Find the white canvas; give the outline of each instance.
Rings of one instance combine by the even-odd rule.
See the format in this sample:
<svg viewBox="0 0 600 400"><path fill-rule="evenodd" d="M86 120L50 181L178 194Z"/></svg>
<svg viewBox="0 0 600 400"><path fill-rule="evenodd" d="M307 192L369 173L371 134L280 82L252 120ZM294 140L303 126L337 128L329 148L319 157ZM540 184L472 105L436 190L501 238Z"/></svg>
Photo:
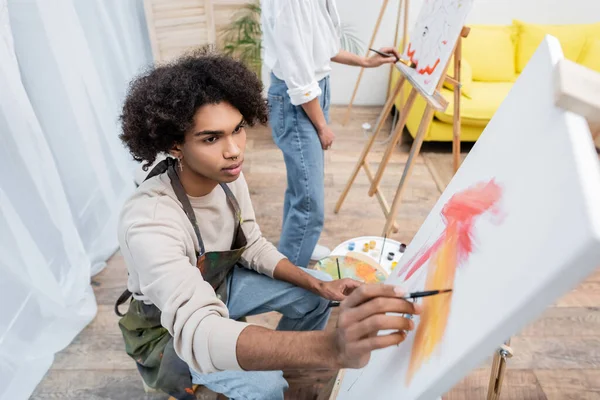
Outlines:
<svg viewBox="0 0 600 400"><path fill-rule="evenodd" d="M432 96L439 82L445 67L451 58L454 47L464 25L467 16L473 5L473 0L424 0L423 4L414 27L410 33L409 40L402 58L411 60L417 66L413 69L408 69L407 73L412 77L411 81L427 94Z"/></svg>
<svg viewBox="0 0 600 400"><path fill-rule="evenodd" d="M546 308L588 276L600 263L600 167L586 121L580 116L553 106L553 68L563 56L559 42L548 35L542 43L453 179L408 247L400 263L386 282L400 285L409 292L454 286L452 296L440 295L427 298L450 306L447 324L431 355L417 370L409 384L407 375L416 335L427 323L427 314L439 324L442 308L432 309L437 303L429 303L421 318L414 319L417 328L399 346L374 352L368 365L360 370L346 370L337 399L433 399L447 392L473 369L489 358L504 340L517 333L541 314ZM463 244L455 245L444 237L445 253L433 252L421 268L405 281L407 266L444 233L456 229ZM425 287L427 275L437 270L449 274L453 254L462 249L454 281L436 283L441 287ZM485 184L474 191L498 200L485 203L486 196L477 195L465 203L464 190L472 190L478 184ZM471 252L466 250L469 236L473 240ZM476 214L471 220L462 217L466 213ZM461 201L461 207L443 207ZM434 338L435 330L429 330L427 337ZM477 212L478 206L487 211Z"/></svg>

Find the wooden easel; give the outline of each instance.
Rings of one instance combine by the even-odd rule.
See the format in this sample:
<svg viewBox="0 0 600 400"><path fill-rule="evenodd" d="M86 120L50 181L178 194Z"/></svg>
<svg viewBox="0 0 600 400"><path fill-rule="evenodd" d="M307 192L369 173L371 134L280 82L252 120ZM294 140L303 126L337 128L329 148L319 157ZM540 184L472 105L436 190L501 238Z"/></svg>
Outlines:
<svg viewBox="0 0 600 400"><path fill-rule="evenodd" d="M363 168L371 184L369 191L369 196L376 195L386 218L386 224L382 236L397 232L397 227L394 221L400 201L403 190L412 170L414 160L420 150L424 136L427 131L435 110L445 110L448 103L439 92L444 82L452 83L454 88L454 100L453 148L455 169L458 169L460 161L460 69L462 38L468 36L470 28L464 27L457 41L453 52L454 60L454 78L448 77L446 73L450 63L445 66L444 71L433 96L429 96L420 91L405 72L409 67L397 62L396 66L402 74L388 98L378 119L374 132L366 144L336 205L334 212L338 213L356 178L360 169ZM410 111L419 92L427 100L427 106L410 152L409 158L391 207L389 207L387 202L380 190L379 185L386 167L389 162L393 152L401 137ZM392 135L376 174L372 173L368 163L367 157L393 105L396 98L407 80L412 84L412 88L401 111L399 120Z"/></svg>
<svg viewBox="0 0 600 400"><path fill-rule="evenodd" d="M402 49L403 51L406 45L408 18L409 0L399 0L398 9L393 47L397 49L397 43L400 17L402 13L402 6L404 2L404 21L403 26ZM380 26L383 16L385 13L389 0L384 0L368 46L365 57L369 56L369 48L372 48ZM349 120L353 103L355 99L362 76L364 72L364 67L361 67L354 89L353 93L347 108L346 113L341 125L345 126ZM389 76L391 81L393 65L391 67ZM389 86L387 95L389 96Z"/></svg>
<svg viewBox="0 0 600 400"><path fill-rule="evenodd" d="M487 400L498 400L500 397L501 389L507 365L507 359L512 357L513 353L512 349L510 346L510 338L495 352L493 359L487 395Z"/></svg>

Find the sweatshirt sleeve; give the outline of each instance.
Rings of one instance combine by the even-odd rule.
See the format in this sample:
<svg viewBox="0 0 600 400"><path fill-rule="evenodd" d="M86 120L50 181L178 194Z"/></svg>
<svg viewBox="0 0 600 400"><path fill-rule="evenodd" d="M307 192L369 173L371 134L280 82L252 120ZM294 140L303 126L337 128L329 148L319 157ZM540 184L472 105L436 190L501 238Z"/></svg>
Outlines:
<svg viewBox="0 0 600 400"><path fill-rule="evenodd" d="M237 181L237 190L236 197L239 203L243 220L242 225L247 241L246 249L242 255L242 264L246 267L268 276L272 278L275 269L280 260L287 258L278 251L274 245L263 236L256 219L250 196L248 187L243 174Z"/></svg>
<svg viewBox="0 0 600 400"><path fill-rule="evenodd" d="M274 43L283 79L288 87L288 94L293 105L300 105L308 102L321 95L321 90L315 75L312 51L312 25L310 9L311 5L309 1L289 0L278 0L281 1L274 23L273 33L277 39Z"/></svg>
<svg viewBox="0 0 600 400"><path fill-rule="evenodd" d="M198 268L190 263L190 259L186 256L184 246L185 240L182 228L173 222L177 219L165 216L158 220L138 221L125 232L123 251L127 253L139 278L141 292L161 310L161 323L173 337L175 351L191 368L201 373L208 373L227 370L242 370L237 360L236 349L238 336L248 324L229 319L228 309L217 297L212 287L203 278Z"/></svg>

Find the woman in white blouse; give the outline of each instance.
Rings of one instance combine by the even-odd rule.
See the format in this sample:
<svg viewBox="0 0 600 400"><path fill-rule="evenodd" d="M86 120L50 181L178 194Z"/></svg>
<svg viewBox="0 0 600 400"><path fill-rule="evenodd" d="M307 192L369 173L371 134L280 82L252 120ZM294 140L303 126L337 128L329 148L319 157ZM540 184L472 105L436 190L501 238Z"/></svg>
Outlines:
<svg viewBox="0 0 600 400"><path fill-rule="evenodd" d="M374 56L367 58L361 57L340 48L340 20L334 0L261 0L261 7L265 65L272 71L268 97L270 122L274 141L283 152L287 170L287 189L285 193L283 223L278 250L298 266L307 267L310 259L317 260L329 254L329 249L317 244L324 222L324 162L323 151L330 148L336 136L328 125L329 119L330 94L329 75L331 71L331 61L343 64L368 68L395 62L401 57L394 48L382 48L381 52L393 54L397 57Z"/></svg>

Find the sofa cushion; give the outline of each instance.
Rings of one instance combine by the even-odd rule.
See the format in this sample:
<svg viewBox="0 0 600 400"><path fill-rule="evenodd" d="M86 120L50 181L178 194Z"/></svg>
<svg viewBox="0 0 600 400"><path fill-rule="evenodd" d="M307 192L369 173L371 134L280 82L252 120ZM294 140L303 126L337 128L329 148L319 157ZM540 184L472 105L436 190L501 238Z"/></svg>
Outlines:
<svg viewBox="0 0 600 400"><path fill-rule="evenodd" d="M600 72L600 33L595 40L587 38L588 40L585 47L577 61L579 63L593 70Z"/></svg>
<svg viewBox="0 0 600 400"><path fill-rule="evenodd" d="M522 72L531 57L537 49L546 34L552 35L558 39L562 48L566 58L576 62L586 42L587 32L593 29L595 24L546 25L526 23L514 19L513 23L519 30L516 55L516 69L518 73Z"/></svg>
<svg viewBox="0 0 600 400"><path fill-rule="evenodd" d="M513 28L505 26L497 26L491 25L489 26L473 25L468 37L463 40L462 50L464 58L468 59L473 71L473 80L477 81L494 82L514 82L516 78L515 64L514 60L515 54L515 47L513 41Z"/></svg>
<svg viewBox="0 0 600 400"><path fill-rule="evenodd" d="M481 82L473 81L471 90L472 98L461 97L460 110L461 124L477 126L485 126L492 117L511 89L513 84L512 82ZM454 98L453 91L442 87L442 95L449 101L449 105L444 112L436 111L433 115L441 121L451 124L453 123L454 105Z"/></svg>

